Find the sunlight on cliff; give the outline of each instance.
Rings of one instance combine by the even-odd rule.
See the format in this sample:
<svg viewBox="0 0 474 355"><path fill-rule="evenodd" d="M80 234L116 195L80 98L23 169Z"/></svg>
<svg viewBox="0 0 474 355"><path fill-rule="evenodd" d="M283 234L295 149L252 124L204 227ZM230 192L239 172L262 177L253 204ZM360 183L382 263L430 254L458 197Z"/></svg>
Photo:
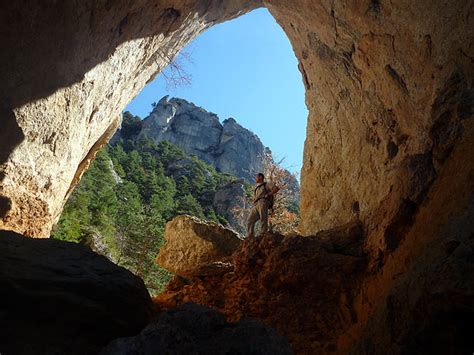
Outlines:
<svg viewBox="0 0 474 355"><path fill-rule="evenodd" d="M215 246L199 254L198 249L186 251L186 244L174 253L167 251L169 262L158 265L155 260L165 240L165 225L177 216L185 214L198 217L206 223L220 223L241 235L245 234L248 211L252 206L251 193L256 173L264 172L269 180L281 187L270 220L270 226L274 231L293 232L299 223L299 190L298 173L301 163L307 112L304 102L304 89L296 58L286 35L266 9L259 9L235 19L213 27L196 38L127 106L121 127L97 157L73 192L53 233L54 238L87 244L95 251L124 266L142 278L152 294L160 293L176 269L198 270L227 265L228 253L221 254ZM120 48L128 51L125 57L133 54L140 44L138 40ZM189 235L180 226L166 229L178 229L177 233ZM202 260L202 254L221 255ZM216 244L222 233L214 232ZM189 260L178 259L183 252ZM201 234L195 241L205 237Z"/></svg>

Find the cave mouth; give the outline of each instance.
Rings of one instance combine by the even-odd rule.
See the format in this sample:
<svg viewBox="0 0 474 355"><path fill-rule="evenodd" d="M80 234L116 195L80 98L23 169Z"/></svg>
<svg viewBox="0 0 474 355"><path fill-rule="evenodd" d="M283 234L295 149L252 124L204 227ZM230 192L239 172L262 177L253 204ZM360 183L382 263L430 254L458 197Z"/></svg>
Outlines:
<svg viewBox="0 0 474 355"><path fill-rule="evenodd" d="M473 239L473 122L472 118L473 76L471 41L473 11L465 1L447 8L444 1L408 2L322 2L266 0L268 7L285 29L295 49L306 88L306 100L310 109L302 170L301 233L310 237L355 218L363 223L364 261L357 256L358 244L341 237L353 253L330 241L323 251L318 241L311 250L303 244L315 238L287 238L300 244L300 254L292 253L298 245L288 242L289 250L281 249L283 261L265 278L257 277L268 285L280 287L273 295L287 294L286 302L269 303L265 293L255 291L264 298L258 305L269 305L265 315L288 332L303 353L411 352L423 352L432 337L456 340L445 342L444 353L453 352L457 338L465 339L466 332L457 332L449 320L471 311L472 287L469 258ZM261 5L260 1L196 2L75 2L39 3L26 7L20 2L8 2L1 14L0 31L9 55L0 56L1 90L3 94L0 110L8 120L0 136L11 135L13 139L2 145L0 200L2 218L0 227L29 236L47 237L63 207L64 200L102 145L107 142L115 130L124 107L152 76L164 68L165 62L152 54L161 48L173 53L207 28ZM40 284L57 288L41 271L41 280L20 294L13 291L7 301L15 301L11 319L16 320L21 313L31 325L31 315L39 314L34 307L46 297ZM35 329L29 333L17 325L17 344L31 344L27 336L35 334L49 342L50 331L33 323ZM32 268L18 267L6 248L7 275L29 280ZM114 302L117 296L129 294L120 285L106 295L106 306L117 305L117 313L132 309L136 313L133 305ZM132 208L123 208L123 223L133 232L137 231ZM129 185L124 205L133 206L139 192ZM83 265L84 248L73 245L78 257L61 259ZM57 244L64 251L64 244L54 240L31 241L21 237L21 244ZM449 328L444 335L433 324L441 319L448 320ZM77 294L77 268L63 268L73 272L72 294ZM301 275L299 279L285 261L288 255ZM315 257L333 254L335 263L315 260ZM80 332L110 327L84 327L79 313ZM29 302L23 298L37 291L42 295ZM39 261L52 262L42 254L35 253ZM53 303L48 319L60 309ZM95 200L114 200L106 193ZM17 283L8 281L11 290L18 290ZM278 272L289 271L283 281ZM96 169L98 177L106 169ZM107 219L99 220L108 228ZM34 308L25 312L25 304ZM167 197L155 200L157 205Z"/></svg>
<svg viewBox="0 0 474 355"><path fill-rule="evenodd" d="M266 8L261 8L212 27L200 35L180 52L175 59L128 104L124 111L122 125L106 146L100 150L66 203L62 214L52 233L53 238L82 243L141 277L152 294L158 294L170 279L170 273L157 264L155 260L164 242L165 224L179 215L186 214L225 225L244 236L246 232L246 220L252 204L249 196L256 172L264 172L269 180L283 187L269 222L272 230L282 232L296 231L299 220L299 194L298 171L301 166L307 111L304 101L305 90L293 50L286 35ZM260 223L256 223L256 233L260 232ZM287 152L286 161L281 157Z"/></svg>
<svg viewBox="0 0 474 355"><path fill-rule="evenodd" d="M181 50L174 59L153 81L149 82L124 110L142 118L150 115L151 105L166 95L187 100L217 115L221 121L230 117L235 118L239 123L259 136L266 146L270 147L277 158L285 158L288 169L298 174L302 168L303 146L305 137L308 112L305 102L305 89L294 51L288 37L267 8L263 7L251 11L231 20L213 26L199 35Z"/></svg>

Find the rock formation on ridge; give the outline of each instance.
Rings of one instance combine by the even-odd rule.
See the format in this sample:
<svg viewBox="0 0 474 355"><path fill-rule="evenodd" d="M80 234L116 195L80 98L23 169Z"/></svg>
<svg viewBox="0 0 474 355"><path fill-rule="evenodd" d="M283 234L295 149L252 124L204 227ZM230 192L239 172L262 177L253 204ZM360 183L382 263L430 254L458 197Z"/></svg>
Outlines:
<svg viewBox="0 0 474 355"><path fill-rule="evenodd" d="M250 182L254 181L255 174L263 170L263 163L265 154L271 154L262 143L257 135L240 125L232 118L225 119L221 125L217 115L183 99L165 96L155 105L150 115L143 119L140 131L137 138L144 137L150 138L157 143L166 140L181 148L188 154L195 154L198 158L215 167L219 171L243 178ZM120 130L115 135L120 136Z"/></svg>

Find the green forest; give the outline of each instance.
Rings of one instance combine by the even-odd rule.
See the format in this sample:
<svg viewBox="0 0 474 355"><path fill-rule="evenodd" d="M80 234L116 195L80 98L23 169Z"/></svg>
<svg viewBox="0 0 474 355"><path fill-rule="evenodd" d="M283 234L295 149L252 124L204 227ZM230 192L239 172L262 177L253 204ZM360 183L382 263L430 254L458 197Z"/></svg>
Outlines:
<svg viewBox="0 0 474 355"><path fill-rule="evenodd" d="M226 224L226 220L221 216L217 215L212 204L217 187L234 179L231 175L219 173L211 166L193 156L185 155L183 150L166 141L155 144L152 140L146 139L137 140L134 134L140 130L141 119L126 112L124 116L120 139L101 150L69 198L59 221L52 234L54 238L88 245L141 277L152 294L160 292L172 276L154 262L160 247L164 242L164 228L167 221L180 214L188 214Z"/></svg>

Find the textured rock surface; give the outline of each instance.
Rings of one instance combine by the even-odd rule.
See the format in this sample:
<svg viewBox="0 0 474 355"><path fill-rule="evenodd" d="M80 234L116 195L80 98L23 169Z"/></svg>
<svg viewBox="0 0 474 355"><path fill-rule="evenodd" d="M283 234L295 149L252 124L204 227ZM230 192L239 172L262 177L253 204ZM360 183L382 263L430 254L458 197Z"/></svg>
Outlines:
<svg viewBox="0 0 474 355"><path fill-rule="evenodd" d="M394 2L372 1L292 1L274 0L265 3L288 35L295 51L306 88L306 101L309 111L303 166L301 174L301 233L308 235L347 222L358 216L368 228L367 243L374 253L389 248L384 238L385 229L396 222L408 205L421 203L425 192L444 165L436 156L447 156L449 150L466 126L471 124L473 97L474 28L472 3L468 1L454 1L448 8L443 1Z"/></svg>
<svg viewBox="0 0 474 355"><path fill-rule="evenodd" d="M148 326L136 337L117 339L102 350L101 355L141 354L145 355L160 354L274 354L292 354L287 339L280 336L273 330L259 321L248 319L235 323L227 323L223 314L204 306L189 303L172 310L161 313L155 321Z"/></svg>
<svg viewBox="0 0 474 355"><path fill-rule="evenodd" d="M260 140L255 134L241 126L232 118L225 119L221 125L217 115L207 111L183 99L175 98L169 99L166 95L157 104L150 115L144 119L139 137L147 136L157 142L166 140L184 149L186 153L195 155L199 158L216 167L219 171L237 176L253 182L255 174L263 170L263 163L266 149Z"/></svg>
<svg viewBox="0 0 474 355"><path fill-rule="evenodd" d="M392 227L388 235L396 241L394 250L387 251L371 261L369 268L371 275L366 279L362 291L355 300L359 320L345 336L340 339L340 345L356 354L375 348L390 349L394 353L467 353L474 348L472 337L466 335L469 331L465 319L474 317L474 217L474 166L466 163L466 158L472 159L474 150L473 127L468 127L464 135L452 151L449 159L427 193L425 202L417 209L414 216L400 216L399 224Z"/></svg>
<svg viewBox="0 0 474 355"><path fill-rule="evenodd" d="M234 270L224 275L195 278L188 284L184 284L177 278L168 285L168 290L154 299L160 308L172 308L181 303L189 301L209 305L218 309L225 313L230 321L236 321L249 316L262 319L290 340L294 351L303 354L320 354L335 349L335 334L348 327L353 319L352 298L360 283L359 276L364 272L367 259L359 250L362 243L362 234L360 228L356 225L340 230L338 241L346 243L350 238L353 254L343 253L337 248L343 248L344 244L335 246L333 241L322 242L318 237L285 237L267 234L258 242L254 239L247 240L233 257Z"/></svg>
<svg viewBox="0 0 474 355"><path fill-rule="evenodd" d="M5 354L93 354L113 339L118 337L135 335L144 327L151 318L152 312L151 300L142 280L123 268L117 266L105 258L80 245L49 239L36 240L10 232L0 231L0 329L0 351Z"/></svg>
<svg viewBox="0 0 474 355"><path fill-rule="evenodd" d="M1 4L0 29L3 53L0 57L0 111L2 126L0 133L0 228L14 230L25 235L47 237L52 226L59 218L65 199L100 146L108 141L120 122L119 118L124 107L169 61L184 46L194 37L212 25L242 14L256 6L256 1L229 1L223 2L167 0L158 3L150 0L103 2L88 0L79 2L65 1L58 4L42 3L32 4L26 0Z"/></svg>
<svg viewBox="0 0 474 355"><path fill-rule="evenodd" d="M306 89L306 101L309 111L302 175L301 230L307 236L352 220L361 220L368 268L364 277L350 255L323 251L316 242L309 250L299 238L294 249L286 244L267 254L274 257L260 276L245 267L234 288L229 286L228 300L211 295L224 289L221 279L203 281L202 288L184 287L200 298L221 307L241 298L232 294L233 289L249 290L241 303L227 307L267 319L291 338L295 348L345 353L371 352L390 353L425 352L427 339L434 339L434 349L447 353L473 349L463 329L466 315L472 319L472 257L474 169L473 88L474 55L472 1L408 1L391 2L367 0L345 1L271 0L263 1L284 29L293 46ZM112 134L118 115L125 105L164 65L163 55L170 56L207 27L258 6L258 2L234 0L222 2L169 0L158 3L149 0L104 2L88 1L54 3L3 2L0 14L0 33L5 55L0 56L0 112L2 119L0 134L0 227L45 237L60 212L65 198L96 150ZM319 280L317 272L334 278ZM253 308L254 300L260 300L261 308ZM440 319L450 326L437 328ZM262 286L275 288L268 294ZM347 293L345 283L354 286ZM214 287L206 290L205 281Z"/></svg>
<svg viewBox="0 0 474 355"><path fill-rule="evenodd" d="M412 353L460 354L469 352L474 347L468 319L474 316L474 196L474 167L464 160L474 152L474 140L468 139L474 130L471 126L452 151L449 160L427 193L426 202L410 214L400 214L398 223L389 229L392 249L372 255L366 245L366 233L358 221L339 228L321 232L313 237L286 237L267 235L259 242L253 240L245 241L232 260L232 272L186 281L175 279L169 284L166 292L154 299L163 308L172 307L183 302L191 301L210 305L222 311L232 320L250 316L262 319L288 338L295 352L303 354L312 353L364 354L381 353L405 354Z"/></svg>
<svg viewBox="0 0 474 355"><path fill-rule="evenodd" d="M161 248L156 260L159 265L177 275L184 276L191 276L202 273L201 269L209 264L220 262L225 262L240 245L241 240L237 234L231 230L213 222L199 220L198 218L186 215L176 217L165 225L165 245Z"/></svg>

